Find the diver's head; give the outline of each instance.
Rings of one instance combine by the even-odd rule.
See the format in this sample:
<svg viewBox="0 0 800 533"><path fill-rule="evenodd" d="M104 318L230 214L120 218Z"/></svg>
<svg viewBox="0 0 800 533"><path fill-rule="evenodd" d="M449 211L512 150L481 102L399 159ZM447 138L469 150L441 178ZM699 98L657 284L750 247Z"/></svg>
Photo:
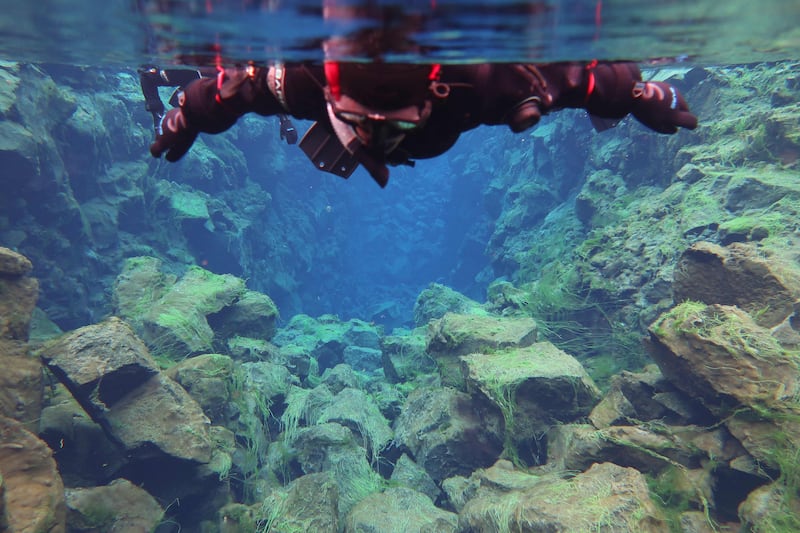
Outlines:
<svg viewBox="0 0 800 533"><path fill-rule="evenodd" d="M438 77L439 65L345 62L329 61L324 64L327 83L325 91L330 119L339 139L347 147L355 140L375 156L387 154L394 150L408 133L424 126L431 112L432 86Z"/></svg>

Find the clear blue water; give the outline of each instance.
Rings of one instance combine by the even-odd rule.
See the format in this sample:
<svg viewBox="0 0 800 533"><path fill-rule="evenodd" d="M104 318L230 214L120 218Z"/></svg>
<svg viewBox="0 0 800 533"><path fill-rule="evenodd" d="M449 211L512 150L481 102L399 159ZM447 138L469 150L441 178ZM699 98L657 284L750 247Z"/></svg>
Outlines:
<svg viewBox="0 0 800 533"><path fill-rule="evenodd" d="M594 58L644 60L655 58L687 58L697 63L739 63L797 58L800 50L800 2L793 0L730 0L725 2L684 0L654 2L647 0L579 0L524 2L507 0L475 1L412 0L405 2L344 2L259 0L143 0L6 2L0 20L0 58L36 62L59 62L83 65L136 65L143 63L169 64L187 56L209 58L212 46L228 60L265 62L277 58L295 60L320 59L320 42L327 37L376 24L370 18L356 17L345 20L323 14L322 5L352 6L370 4L393 12L395 21L400 17L421 17L413 36L421 52L395 59L451 61L501 60L518 61L544 61Z"/></svg>
<svg viewBox="0 0 800 533"><path fill-rule="evenodd" d="M481 191L493 169L527 140L502 129L469 131L446 156L418 163L416 169L394 168L388 189L380 191L362 169L347 182L313 170L300 151L273 140L276 151L262 159L263 146L248 147L250 175L268 193L301 213L278 212L249 230L259 237L242 239L253 247L250 265L237 264L222 244L213 246L197 241L193 260L216 272L231 272L248 278L248 285L275 298L285 319L300 311L313 315L333 312L344 318L356 317L392 325L408 324L417 294L432 281L446 284L480 301L493 275L482 271L490 263L484 252L492 229L478 218L484 199ZM536 2L411 0L406 2L369 2L391 14L393 23L408 17L417 21L411 36L418 52L391 56L392 60L453 62L496 61L550 61L572 59L633 59L643 63L732 64L800 58L800 2L787 0L747 1L604 1L588 0ZM145 137L151 134L151 121L139 101L134 69L142 64L212 64L218 52L224 62L322 59L322 41L376 24L370 17L327 17L322 7L333 2L141 0L83 1L49 0L32 3L5 1L0 19L0 60L48 64L50 73L58 72L54 64L86 66L113 73L128 72L132 130ZM151 161L143 138L140 159L152 165L155 179L180 180L181 167ZM292 289L279 288L278 273L290 261L300 266ZM465 179L464 162L472 152L486 153L483 167ZM311 212L314 229L305 235L279 233L299 219L306 225ZM90 315L66 317L61 323L72 328L92 320ZM338 7L355 7L358 2L336 2ZM237 143L236 132L219 137ZM269 120L266 126L275 137L278 131ZM237 128L253 128L257 119ZM296 124L302 133L308 124ZM104 298L100 292L87 298Z"/></svg>

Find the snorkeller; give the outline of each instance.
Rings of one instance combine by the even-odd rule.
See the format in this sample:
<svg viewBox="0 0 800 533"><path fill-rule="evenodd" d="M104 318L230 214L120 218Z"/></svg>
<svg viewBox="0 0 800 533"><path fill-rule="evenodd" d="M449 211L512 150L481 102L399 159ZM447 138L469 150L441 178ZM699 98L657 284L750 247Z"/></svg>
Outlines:
<svg viewBox="0 0 800 533"><path fill-rule="evenodd" d="M408 28L387 27L382 29L363 31L349 37L335 37L326 41L324 64L276 63L269 66L218 67L214 77L202 77L191 82L177 95L177 107L165 112L150 150L155 158L165 154L168 161L178 161L190 148L199 133L217 133L227 130L246 112L269 116L281 114L315 122L299 143L316 168L347 178L361 164L382 188L389 182L389 166L413 165L415 160L438 156L454 145L461 133L482 125L506 125L517 134L535 125L543 115L566 108L586 109L597 126L608 127L630 114L647 127L659 133L674 134L679 128L694 129L698 121L675 86L659 81L644 82L638 67L634 62L614 61L565 62L538 64L508 63L461 64L426 64L386 62L383 58L388 47L407 47Z"/></svg>

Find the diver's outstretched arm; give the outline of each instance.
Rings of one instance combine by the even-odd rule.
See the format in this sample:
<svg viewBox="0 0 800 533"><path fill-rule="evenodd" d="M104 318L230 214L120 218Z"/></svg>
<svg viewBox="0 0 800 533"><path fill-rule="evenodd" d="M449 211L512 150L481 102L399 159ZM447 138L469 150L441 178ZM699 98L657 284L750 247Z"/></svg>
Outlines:
<svg viewBox="0 0 800 533"><path fill-rule="evenodd" d="M156 139L150 147L150 153L155 157L159 157L166 152L166 161L177 161L189 150L200 132L209 133L220 133L233 126L242 115L249 112L255 112L264 115L274 115L285 113L285 109L268 88L268 69L251 67L221 70L215 77L198 79L188 84L178 99L179 106L165 113L156 131Z"/></svg>
<svg viewBox="0 0 800 533"><path fill-rule="evenodd" d="M156 130L156 138L150 149L151 154L157 158L166 152L166 160L173 162L181 158L189 149L200 132L219 133L228 129L244 114L251 112L266 116L279 115L281 138L291 145L297 141L297 133L288 116L316 120L325 115L325 109L322 88L324 84L324 75L321 68L302 65L281 65L264 68L254 67L221 69L212 77L203 77L191 82L179 95L178 106L165 113Z"/></svg>
<svg viewBox="0 0 800 533"><path fill-rule="evenodd" d="M620 119L630 114L647 127L661 133L676 133L679 127L694 129L697 125L697 119L690 111L684 99L676 88L664 82L643 82L637 64L629 62L593 62L587 63L556 63L539 65L509 64L493 66L488 90L490 105L483 107L491 111L483 121L489 124L508 124L514 132L520 132L535 124L543 114L563 108L584 108L594 117Z"/></svg>

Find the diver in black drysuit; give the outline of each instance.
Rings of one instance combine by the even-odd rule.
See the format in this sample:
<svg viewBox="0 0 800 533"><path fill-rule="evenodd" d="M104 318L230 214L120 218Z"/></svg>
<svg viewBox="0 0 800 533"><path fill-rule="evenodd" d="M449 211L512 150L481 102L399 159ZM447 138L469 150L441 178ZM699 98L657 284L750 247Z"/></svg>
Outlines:
<svg viewBox="0 0 800 533"><path fill-rule="evenodd" d="M266 116L287 114L297 118L316 121L299 145L319 169L347 178L360 163L380 186L385 186L389 176L388 165L413 164L414 159L434 157L447 151L463 132L481 125L507 125L517 134L536 124L542 115L564 108L583 108L599 123L619 120L630 114L651 130L671 135L681 128L694 129L698 122L678 90L666 82L643 82L637 64L630 62L568 62L541 64L495 63L458 65L344 62L329 60L321 64L277 64L267 67L251 66L217 70L215 77L202 77L188 84L178 95L178 106L166 113L157 128L157 136L149 151L156 158L166 153L167 161L177 161L187 152L200 132L215 134L229 129L242 115L251 112Z"/></svg>

